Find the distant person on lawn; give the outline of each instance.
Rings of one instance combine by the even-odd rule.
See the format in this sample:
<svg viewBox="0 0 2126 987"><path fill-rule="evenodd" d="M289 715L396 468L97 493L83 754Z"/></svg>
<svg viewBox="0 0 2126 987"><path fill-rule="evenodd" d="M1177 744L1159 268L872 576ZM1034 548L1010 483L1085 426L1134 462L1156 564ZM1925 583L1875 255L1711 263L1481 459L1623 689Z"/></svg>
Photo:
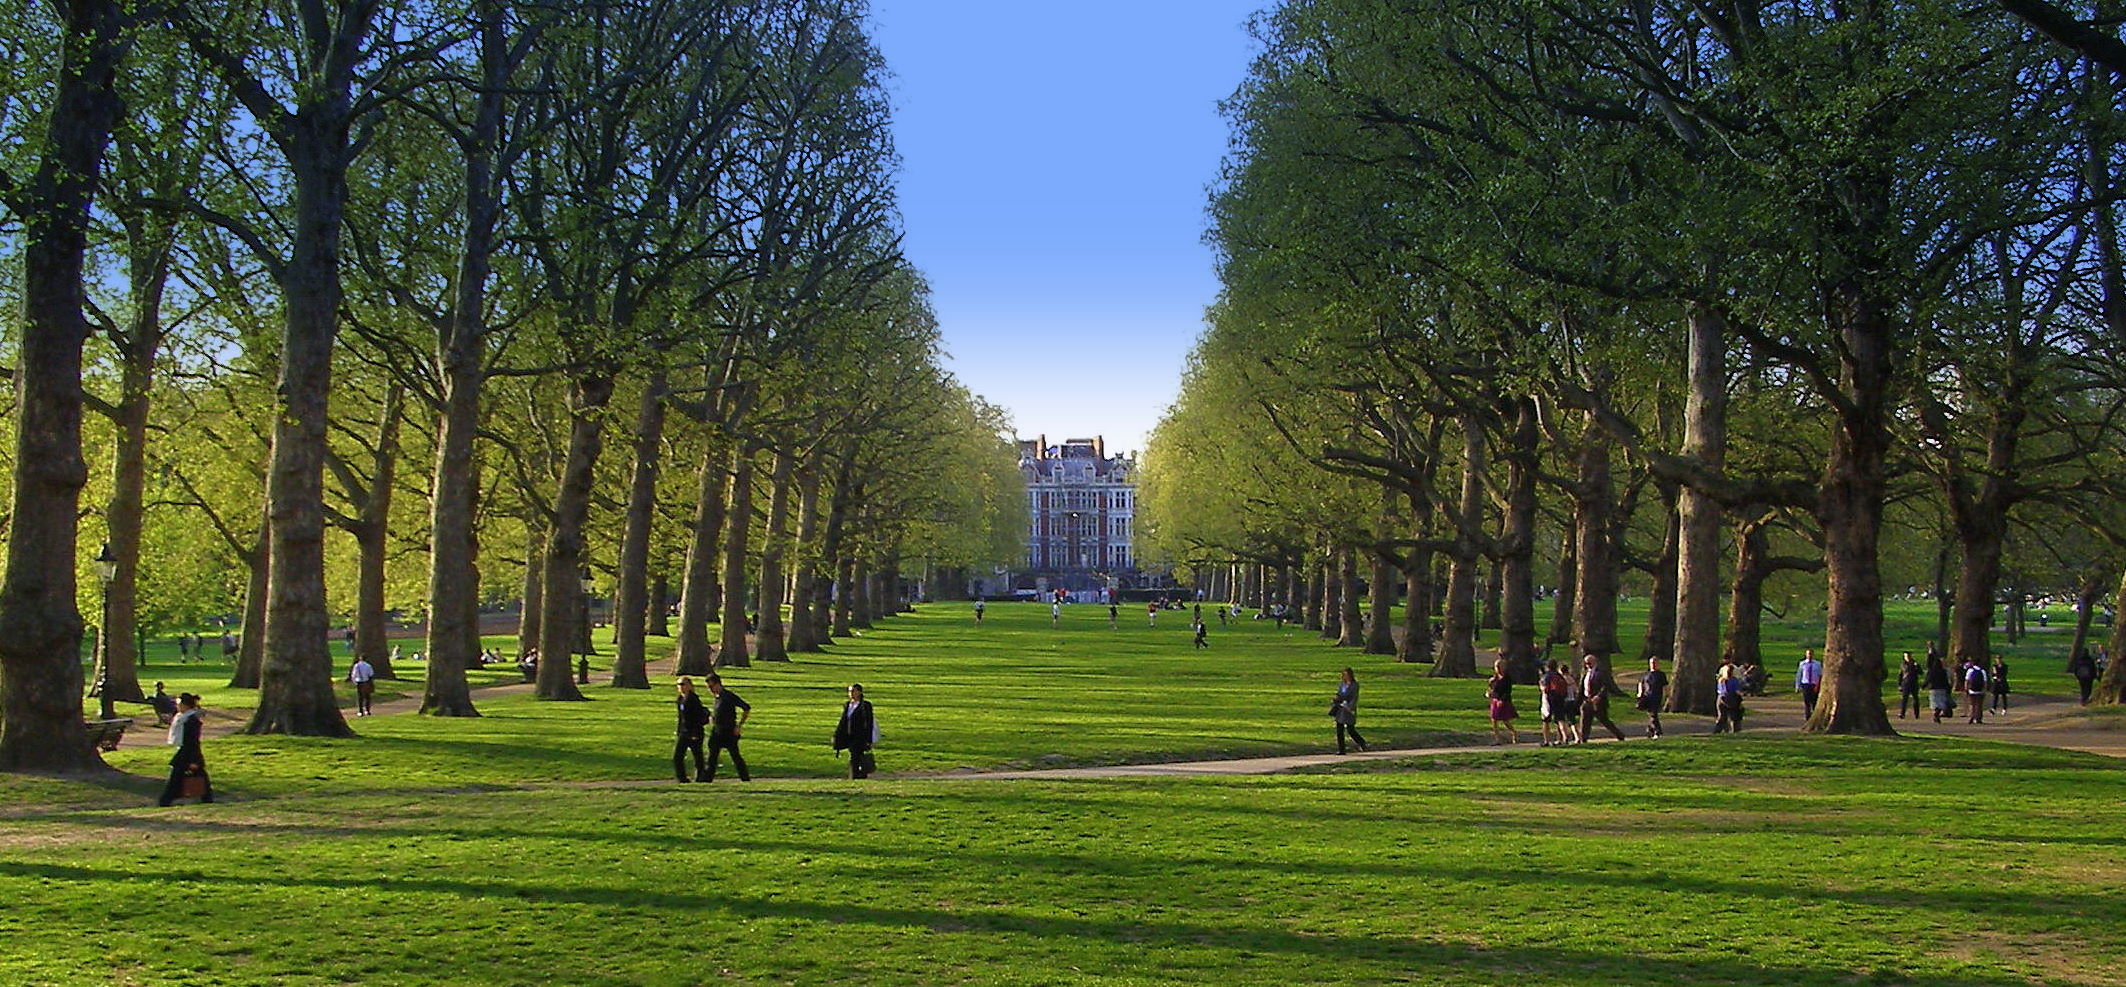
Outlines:
<svg viewBox="0 0 2126 987"><path fill-rule="evenodd" d="M986 604L983 599L978 598L973 605L973 613L975 621L978 625L983 622Z"/></svg>
<svg viewBox="0 0 2126 987"><path fill-rule="evenodd" d="M1512 681L1507 672L1507 663L1502 659L1495 663L1493 673L1487 684L1489 719L1494 745L1502 744L1502 730L1505 743L1518 744L1517 728L1512 724L1518 715L1512 700Z"/></svg>
<svg viewBox="0 0 2126 987"><path fill-rule="evenodd" d="M2078 650L2067 666L2068 673L2076 679L2080 692L2080 705L2087 706L2092 698L2093 686L2098 677L2095 659L2087 649L2083 648Z"/></svg>
<svg viewBox="0 0 2126 987"><path fill-rule="evenodd" d="M705 730L709 722L709 711L697 695L691 678L683 677L678 680L675 703L676 719L676 740L672 758L673 768L677 782L685 783L694 780L707 780L704 748ZM686 756L689 751L692 755L694 772L691 777L686 770Z"/></svg>
<svg viewBox="0 0 2126 987"><path fill-rule="evenodd" d="M1648 669L1637 686L1636 708L1648 714L1647 739L1657 739L1664 735L1659 715L1664 701L1667 677L1660 667L1660 657L1650 655L1647 660Z"/></svg>
<svg viewBox="0 0 2126 987"><path fill-rule="evenodd" d="M1721 667L1716 674L1716 720L1712 733L1739 733L1744 715L1743 698L1744 684L1742 671L1734 662L1731 656L1724 656Z"/></svg>
<svg viewBox="0 0 2126 987"><path fill-rule="evenodd" d="M199 705L200 697L190 693L180 693L177 702L178 713L170 725L167 743L178 748L170 762L170 773L158 804L166 808L182 797L196 797L203 803L212 803L214 799L210 779L204 766L201 742L203 715ZM186 794L188 780L195 790L194 794Z"/></svg>
<svg viewBox="0 0 2126 987"><path fill-rule="evenodd" d="M718 768L720 752L727 749L741 781L750 781L750 774L738 747L743 725L750 716L750 704L731 691L725 688L719 675L711 673L706 680L709 690L715 698L708 737L708 766L702 781L713 782Z"/></svg>
<svg viewBox="0 0 2126 987"><path fill-rule="evenodd" d="M357 696L357 716L371 716L375 674L372 665L363 657L357 656L349 672L348 680L354 684Z"/></svg>
<svg viewBox="0 0 2126 987"><path fill-rule="evenodd" d="M1952 682L1949 672L1940 655L1929 652L1924 678L1929 695L1933 722L1939 724L1945 715L1953 714Z"/></svg>
<svg viewBox="0 0 2126 987"><path fill-rule="evenodd" d="M1626 739L1621 731L1613 722L1608 714L1609 696L1622 695L1605 660L1594 654L1584 655L1582 685L1583 693L1579 729L1580 734L1579 743L1585 744L1593 726L1598 723L1604 727L1619 741Z"/></svg>
<svg viewBox="0 0 2126 987"><path fill-rule="evenodd" d="M1804 655L1797 666L1794 684L1803 701L1805 720L1812 716L1818 700L1823 672L1822 662L1814 655L1813 649L1805 649Z"/></svg>
<svg viewBox="0 0 2126 987"><path fill-rule="evenodd" d="M849 776L853 781L865 778L875 770L873 749L878 739L878 731L872 705L864 699L863 686L851 683L847 691L847 699L833 736L833 746L837 753L846 750L850 754Z"/></svg>
<svg viewBox="0 0 2126 987"><path fill-rule="evenodd" d="M1920 694L1924 677L1924 670L1914 659L1911 652L1907 651L1903 653L1898 678L1900 701L1899 718L1905 718L1907 707L1911 712L1911 716L1916 719L1921 714L1920 701Z"/></svg>
<svg viewBox="0 0 2126 987"><path fill-rule="evenodd" d="M1988 677L1983 662L1978 659L1966 659L1963 664L1961 674L1966 705L1967 722L1973 724L1983 724L1988 686Z"/></svg>
<svg viewBox="0 0 2126 987"><path fill-rule="evenodd" d="M1207 627L1199 618L1194 624L1194 631L1193 646L1197 649L1207 648Z"/></svg>
<svg viewBox="0 0 2126 987"><path fill-rule="evenodd" d="M1338 754L1347 754L1346 738L1362 752L1368 747L1356 728L1356 713L1358 701L1359 687L1352 669L1347 667L1342 670L1340 680L1330 710L1336 729Z"/></svg>
<svg viewBox="0 0 2126 987"><path fill-rule="evenodd" d="M1570 687L1568 677L1561 670L1559 661L1553 658L1547 661L1539 678L1542 741L1539 746L1562 746L1570 742L1575 728L1576 711L1572 710L1569 703ZM1551 737L1553 725L1556 729L1556 740Z"/></svg>
<svg viewBox="0 0 2126 987"><path fill-rule="evenodd" d="M1993 658L1989 687L1990 711L1997 713L2005 713L2008 703L2007 697L2010 691L2007 668L2003 657L1997 654Z"/></svg>

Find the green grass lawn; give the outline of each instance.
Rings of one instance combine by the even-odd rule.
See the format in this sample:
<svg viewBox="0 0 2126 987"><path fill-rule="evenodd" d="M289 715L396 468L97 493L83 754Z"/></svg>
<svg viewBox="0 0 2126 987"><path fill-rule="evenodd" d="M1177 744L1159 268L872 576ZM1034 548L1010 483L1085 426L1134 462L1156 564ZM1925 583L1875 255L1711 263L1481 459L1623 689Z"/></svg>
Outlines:
<svg viewBox="0 0 2126 987"><path fill-rule="evenodd" d="M1184 619L1107 630L1104 608L1071 607L1055 631L1044 607L993 604L979 629L962 606L925 607L821 655L726 676L758 708L744 743L760 779L749 785L633 784L667 776L669 682L648 693L594 688L587 704L490 699L476 721L385 716L356 722L360 740L217 737L206 750L223 803L147 808L166 754L149 748L112 757L136 777L100 786L0 776L0 983L587 983L1261 983L1980 985L2126 983L2126 771L2098 757L1967 740L1677 736L1662 743L1432 757L1276 777L1049 781L890 778L848 783L826 745L842 686L862 680L878 705L887 773L1325 749L1334 670L1352 663L1365 683L1363 721L1376 745L1478 735L1481 683L1423 679L1423 668L1327 648L1309 634L1251 622L1211 632L1212 649L1193 651Z"/></svg>

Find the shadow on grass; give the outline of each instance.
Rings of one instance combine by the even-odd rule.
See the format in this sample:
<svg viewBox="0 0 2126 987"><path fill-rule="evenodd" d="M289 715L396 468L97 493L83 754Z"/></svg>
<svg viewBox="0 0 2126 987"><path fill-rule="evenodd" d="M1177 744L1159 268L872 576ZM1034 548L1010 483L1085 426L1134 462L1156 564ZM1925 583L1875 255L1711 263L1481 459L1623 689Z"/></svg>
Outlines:
<svg viewBox="0 0 2126 987"><path fill-rule="evenodd" d="M1490 948L1382 937L1297 933L1269 924L1212 924L1131 917L1032 916L999 909L953 911L847 903L827 904L740 895L558 885L525 885L423 877L400 879L283 875L270 879L179 870L153 875L62 864L29 864L0 861L0 874L38 881L165 886L171 882L252 889L265 885L338 894L379 892L443 894L484 901L514 899L630 911L653 907L688 923L719 914L743 921L774 920L831 925L864 925L894 934L915 927L946 934L1011 935L1129 945L1133 949L1226 949L1248 954L1272 954L1349 969L1349 963L1372 963L1400 971L1440 970L1491 983L1527 982L1532 974L1545 982L1598 985L1657 981L1790 987L1802 983L1845 982L1853 972L1845 968L1796 965L1746 965L1727 958L1683 958L1587 949L1556 943ZM1965 972L1925 976L1932 987L2005 987L2029 983L2022 976Z"/></svg>

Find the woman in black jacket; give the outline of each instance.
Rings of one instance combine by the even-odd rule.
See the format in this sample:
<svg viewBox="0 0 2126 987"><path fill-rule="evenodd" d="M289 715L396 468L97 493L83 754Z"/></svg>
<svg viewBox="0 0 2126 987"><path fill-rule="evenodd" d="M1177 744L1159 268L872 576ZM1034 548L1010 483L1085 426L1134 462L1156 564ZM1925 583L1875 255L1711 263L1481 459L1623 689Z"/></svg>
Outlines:
<svg viewBox="0 0 2126 987"><path fill-rule="evenodd" d="M203 804L215 801L210 780L204 767L201 745L202 712L197 694L181 693L177 702L178 711L169 728L168 743L178 748L171 760L171 771L159 801L160 806L171 806L179 797L187 797L184 789L187 778L197 778L198 797Z"/></svg>
<svg viewBox="0 0 2126 987"><path fill-rule="evenodd" d="M877 737L875 720L871 704L863 698L863 687L859 684L851 684L848 689L848 698L834 734L833 745L837 752L847 750L850 754L850 779L863 779L876 768L871 749Z"/></svg>

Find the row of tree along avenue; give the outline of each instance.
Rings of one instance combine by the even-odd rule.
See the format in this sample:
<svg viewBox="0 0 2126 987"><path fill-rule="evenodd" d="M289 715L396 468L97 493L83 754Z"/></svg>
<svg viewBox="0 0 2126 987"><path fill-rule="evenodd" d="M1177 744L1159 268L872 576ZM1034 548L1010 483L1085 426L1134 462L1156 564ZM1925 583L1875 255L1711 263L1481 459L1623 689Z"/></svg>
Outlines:
<svg viewBox="0 0 2126 987"><path fill-rule="evenodd" d="M1437 675L1473 675L1478 626L1499 627L1498 655L1526 682L1546 644L1674 657L1670 710L1711 713L1722 655L1756 658L1761 611L1822 604L1826 682L1808 731L1884 734L1884 599L1932 596L1950 657L1985 657L1996 618L2041 593L2073 601L2073 649L2096 649L2091 616L2126 601L2126 510L2120 509L2126 378L2126 246L2119 231L2122 56L2115 19L2085 23L2076 5L1895 2L1501 2L1287 0L1255 21L1263 52L1229 103L1233 148L1210 210L1223 291L1146 461L1147 536L1173 561L1242 574L1237 589L1302 602L1307 622L1368 651L1434 658ZM1618 640L1616 600L1626 590L1652 600L1644 645ZM1362 585L1381 614L1402 594L1412 601L1404 629L1360 621ZM2115 660L2101 688L2105 703L2126 700L2126 674ZM2126 626L2111 622L2109 652L2126 653Z"/></svg>
<svg viewBox="0 0 2126 987"><path fill-rule="evenodd" d="M942 372L924 279L901 258L888 111L862 0L294 0L290 3L70 0L0 10L8 78L0 83L0 240L20 316L5 325L14 390L5 576L0 607L0 770L65 772L99 768L82 723L84 603L105 609L98 678L115 699L139 699L135 639L223 620L242 636L233 686L260 690L250 732L344 736L327 635L351 625L355 649L391 678L388 618L425 622L425 713L476 716L464 671L478 660L483 606L522 599L521 647L559 658L578 651L591 595L610 596L617 651L611 685L647 689L647 637L671 635L681 673L787 658L895 611L915 570L989 565L1015 555L1024 503L1002 417ZM542 699L581 699L567 660L543 661L535 688ZM108 543L108 582L80 579L98 542Z"/></svg>

